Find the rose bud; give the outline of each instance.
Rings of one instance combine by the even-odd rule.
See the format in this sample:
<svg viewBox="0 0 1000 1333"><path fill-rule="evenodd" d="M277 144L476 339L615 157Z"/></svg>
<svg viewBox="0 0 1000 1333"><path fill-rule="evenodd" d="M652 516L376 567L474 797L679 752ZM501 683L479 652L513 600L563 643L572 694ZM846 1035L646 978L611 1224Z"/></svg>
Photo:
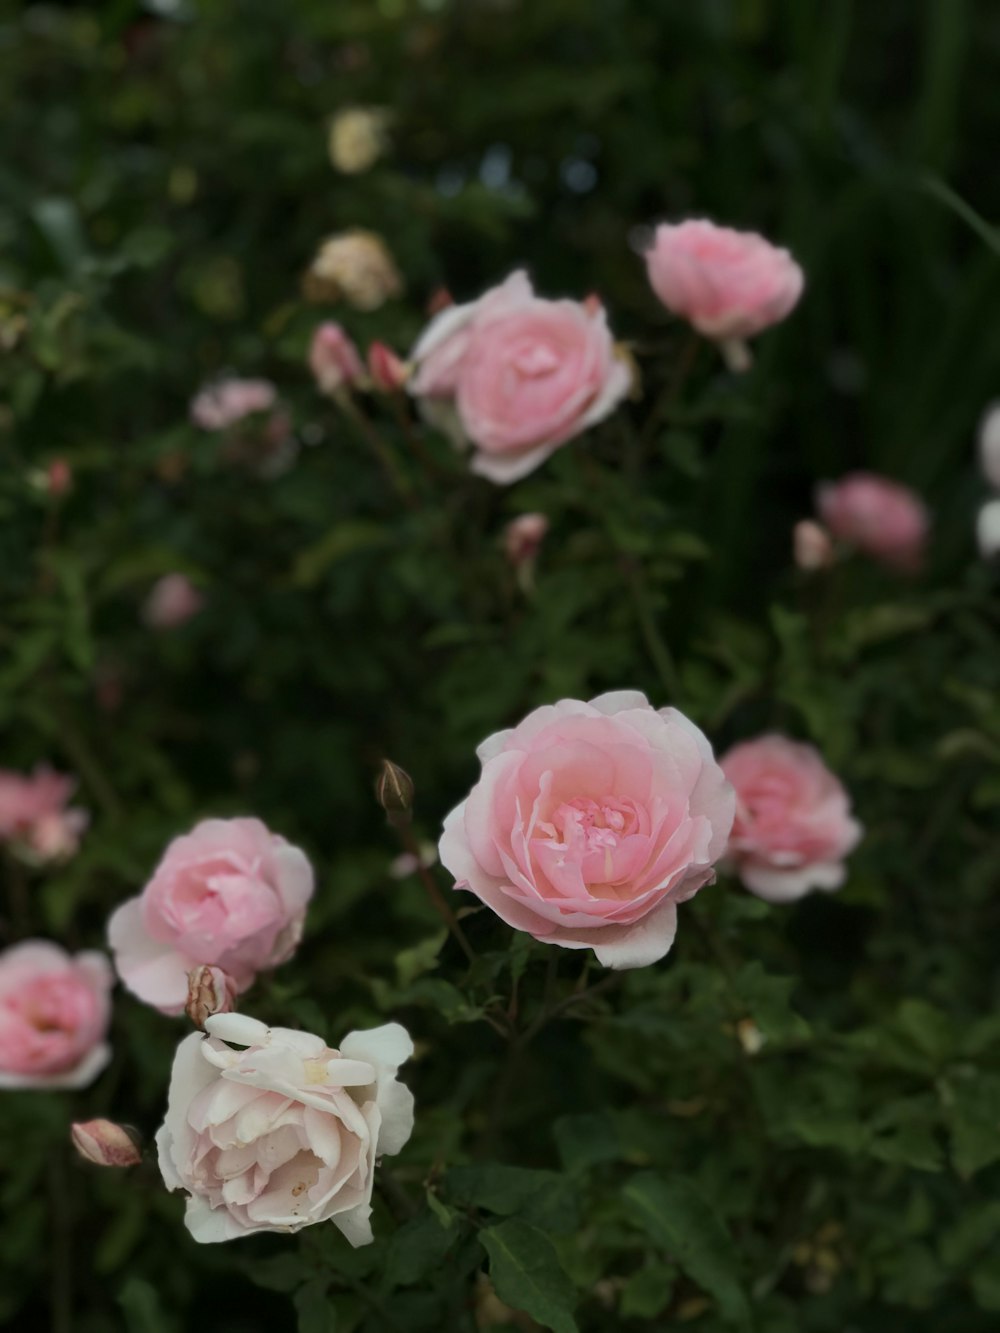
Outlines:
<svg viewBox="0 0 1000 1333"><path fill-rule="evenodd" d="M384 342L374 341L368 349L368 370L373 389L382 392L398 392L404 387L409 376L409 369L405 362Z"/></svg>
<svg viewBox="0 0 1000 1333"><path fill-rule="evenodd" d="M793 546L795 563L802 571L813 571L831 566L834 560L834 549L829 535L821 525L812 520L802 520L796 524L793 530Z"/></svg>
<svg viewBox="0 0 1000 1333"><path fill-rule="evenodd" d="M981 423L979 435L979 449L981 466L985 478L994 489L1000 490L1000 401L990 405Z"/></svg>
<svg viewBox="0 0 1000 1333"><path fill-rule="evenodd" d="M376 798L389 817L390 822L408 822L411 814L414 794L414 782L406 771L388 759L384 759L375 784Z"/></svg>
<svg viewBox="0 0 1000 1333"><path fill-rule="evenodd" d="M343 174L359 174L369 170L383 153L388 143L387 128L388 114L383 108L349 107L338 112L331 122L328 137L328 151L331 164Z"/></svg>
<svg viewBox="0 0 1000 1333"><path fill-rule="evenodd" d="M533 512L521 515L509 522L506 526L503 533L504 552L509 562L516 568L529 564L535 560L550 526L547 516L542 513Z"/></svg>
<svg viewBox="0 0 1000 1333"><path fill-rule="evenodd" d="M72 473L69 464L63 458L56 458L49 463L46 473L48 493L55 497L60 497L68 492L72 484Z"/></svg>
<svg viewBox="0 0 1000 1333"><path fill-rule="evenodd" d="M977 518L976 529L977 540L982 558L990 560L1000 555L1000 499L995 499L986 503L981 509Z"/></svg>
<svg viewBox="0 0 1000 1333"><path fill-rule="evenodd" d="M85 1122L73 1123L71 1127L71 1137L74 1146L81 1157L97 1166L123 1168L137 1166L141 1160L141 1151L133 1133L125 1127L108 1120L100 1118Z"/></svg>
<svg viewBox="0 0 1000 1333"><path fill-rule="evenodd" d="M308 361L320 392L332 397L359 382L364 376L364 368L355 345L340 325L331 321L318 325L314 332L309 351Z"/></svg>
<svg viewBox="0 0 1000 1333"><path fill-rule="evenodd" d="M185 1008L186 1015L196 1027L203 1030L206 1019L217 1013L229 1013L234 1009L235 989L226 973L218 967L203 965L190 971L188 975L188 996Z"/></svg>
<svg viewBox="0 0 1000 1333"><path fill-rule="evenodd" d="M164 576L155 583L143 606L142 617L149 628L159 631L177 628L198 613L204 604L203 596L185 575L175 572Z"/></svg>
<svg viewBox="0 0 1000 1333"><path fill-rule="evenodd" d="M825 483L817 488L817 505L820 515L833 538L902 573L915 573L921 568L931 521L926 506L912 489L879 475L865 472L854 472L833 483Z"/></svg>

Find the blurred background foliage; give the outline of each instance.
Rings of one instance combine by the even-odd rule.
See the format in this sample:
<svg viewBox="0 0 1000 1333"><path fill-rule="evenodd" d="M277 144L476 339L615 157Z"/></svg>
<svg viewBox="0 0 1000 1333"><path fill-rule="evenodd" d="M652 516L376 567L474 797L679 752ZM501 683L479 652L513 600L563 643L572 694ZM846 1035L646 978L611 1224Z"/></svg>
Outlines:
<svg viewBox="0 0 1000 1333"><path fill-rule="evenodd" d="M107 911L142 885L166 840L206 813L254 812L313 855L320 884L299 958L246 1000L256 1015L338 1036L353 1023L399 1016L419 1039L417 1131L377 1209L377 1244L352 1253L332 1228L198 1249L156 1177L90 1171L69 1157L68 1120L104 1113L156 1130L178 1024L118 995L113 1066L83 1094L2 1094L0 1318L11 1326L140 1333L297 1327L308 1332L526 1327L484 1285L555 1330L756 1329L763 1333L988 1333L1000 1312L1000 1022L997 1005L1000 618L995 583L974 556L971 523L981 491L970 442L985 401L1000 394L999 8L985 0L699 0L149 0L9 5L0 12L0 607L0 732L4 767L47 761L77 774L94 822L78 858L31 879L31 929L75 947L100 943ZM685 709L723 746L768 727L812 739L847 783L868 833L841 894L770 909L725 880L686 907L671 958L540 1021L573 993L582 959L541 950L478 911L465 919L480 959L470 973L413 880L389 876L397 845L370 793L374 767L388 753L415 776L418 835L430 839L475 775L474 744L538 703L625 685ZM426 469L386 403L369 417L400 461L410 503L393 494L352 422L316 394L303 359L321 316L406 350L441 284L464 300L522 263L549 295L599 292L642 361L647 398L507 492L469 477L439 439ZM654 302L632 245L645 224L693 213L760 230L791 248L808 272L808 296L789 323L759 341L754 372L734 381L703 347L682 386L673 380L692 347ZM789 534L818 481L863 465L919 488L935 514L930 568L910 583L857 564L808 580L792 569ZM298 456L281 472L234 459L187 421L191 393L222 371L272 377L293 420ZM305 301L301 278L326 235L360 225L386 238L407 291L372 313ZM368 172L345 176L328 158L329 119L352 104L387 108L389 149ZM187 572L207 599L202 614L172 634L151 634L138 610L157 576ZM527 596L504 561L498 538L506 518L535 508L554 524ZM512 1051L478 1019L514 990L522 1031ZM57 456L72 466L72 491L55 499L37 476Z"/></svg>

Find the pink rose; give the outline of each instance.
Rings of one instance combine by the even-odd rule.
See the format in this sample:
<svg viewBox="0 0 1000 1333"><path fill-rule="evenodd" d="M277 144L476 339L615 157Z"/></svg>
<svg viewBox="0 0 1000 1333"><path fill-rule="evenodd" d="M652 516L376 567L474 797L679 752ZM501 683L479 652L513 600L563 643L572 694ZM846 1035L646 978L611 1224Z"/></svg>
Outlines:
<svg viewBox="0 0 1000 1333"><path fill-rule="evenodd" d="M467 799L447 816L439 848L442 864L456 877L456 887L471 891L514 928L565 948L592 948L601 963L617 969L645 966L665 956L674 940L677 906L714 879L713 865L724 852L733 817L734 797L704 735L676 709L654 710L641 692L622 691L601 696L588 703L570 699L536 709L513 730L497 733L478 747L483 773Z"/></svg>
<svg viewBox="0 0 1000 1333"><path fill-rule="evenodd" d="M804 571L810 572L830 566L834 561L834 551L829 535L821 525L812 520L801 520L795 526L793 532L793 552L796 565Z"/></svg>
<svg viewBox="0 0 1000 1333"><path fill-rule="evenodd" d="M749 356L743 341L787 317L800 298L805 283L802 270L787 250L775 246L758 234L721 227L707 220L693 219L674 225L659 225L645 256L650 283L658 297L669 310L688 321L700 334L719 343L735 371L749 367Z"/></svg>
<svg viewBox="0 0 1000 1333"><path fill-rule="evenodd" d="M203 608L204 598L185 575L175 572L164 576L155 583L144 604L142 613L145 623L153 630L166 630L176 628L197 614Z"/></svg>
<svg viewBox="0 0 1000 1333"><path fill-rule="evenodd" d="M102 953L86 952L73 956L49 941L30 940L0 952L0 1089L34 1089L79 1088L90 1084L109 1061L111 1052L105 1040L110 1020L109 993L114 981L111 967Z"/></svg>
<svg viewBox="0 0 1000 1333"><path fill-rule="evenodd" d="M395 1078L400 1065L413 1054L412 1041L399 1023L351 1033L333 1050L318 1035L267 1026L252 1018L229 1013L207 1018L208 1038L194 1033L179 1044L173 1065L166 1118L156 1137L161 1174L168 1188L188 1191L185 1225L198 1242L221 1242L263 1230L293 1233L313 1223L332 1221L354 1247L372 1242L371 1201L376 1159L399 1152L410 1136L414 1120L412 1093Z"/></svg>
<svg viewBox="0 0 1000 1333"><path fill-rule="evenodd" d="M313 872L305 855L254 818L206 819L186 835L173 839L141 895L122 904L109 919L109 939L120 978L137 997L168 1014L181 1014L188 999L188 974L203 963L223 970L237 993L247 990L259 971L272 969L292 955L301 937L306 908L313 891Z"/></svg>
<svg viewBox="0 0 1000 1333"><path fill-rule="evenodd" d="M317 327L312 338L309 354L309 366L322 393L332 395L355 384L364 377L364 368L356 347L340 325L332 322L326 322Z"/></svg>
<svg viewBox="0 0 1000 1333"><path fill-rule="evenodd" d="M268 411L274 405L277 395L275 386L268 380L228 378L202 389L192 401L190 409L193 421L205 431L223 431L254 413Z"/></svg>
<svg viewBox="0 0 1000 1333"><path fill-rule="evenodd" d="M66 806L76 786L75 780L45 767L38 767L30 776L8 771L0 771L0 839L10 842L25 859L41 863L69 858L78 849L80 837L88 822L86 811Z"/></svg>
<svg viewBox="0 0 1000 1333"><path fill-rule="evenodd" d="M736 792L736 814L727 855L746 888L768 902L791 902L813 889L835 890L843 883L846 872L842 859L854 849L862 834L861 826L851 817L849 797L838 779L831 773L814 747L776 735L766 735L734 746L719 762Z"/></svg>
<svg viewBox="0 0 1000 1333"><path fill-rule="evenodd" d="M499 484L508 484L530 473L558 447L606 417L630 391L631 377L625 360L617 356L600 301L545 300L536 296L526 273L519 271L475 302L449 307L436 316L414 349L415 374L410 387L430 408L438 424L450 428L443 414L454 410L453 434L471 442L477 450L471 469Z"/></svg>
<svg viewBox="0 0 1000 1333"><path fill-rule="evenodd" d="M505 527L503 535L504 549L507 559L515 568L535 560L550 526L548 517L542 513L526 513L512 520Z"/></svg>
<svg viewBox="0 0 1000 1333"><path fill-rule="evenodd" d="M925 505L911 489L880 476L864 472L848 474L836 483L825 483L817 488L817 506L821 517L834 538L901 572L915 572L921 565L929 529L929 516Z"/></svg>

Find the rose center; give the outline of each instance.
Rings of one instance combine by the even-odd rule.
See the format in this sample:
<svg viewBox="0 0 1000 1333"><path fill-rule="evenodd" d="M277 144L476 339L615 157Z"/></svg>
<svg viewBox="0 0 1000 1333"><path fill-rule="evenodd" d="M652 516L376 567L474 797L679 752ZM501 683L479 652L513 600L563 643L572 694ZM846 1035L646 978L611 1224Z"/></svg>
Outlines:
<svg viewBox="0 0 1000 1333"><path fill-rule="evenodd" d="M532 341L515 348L511 359L513 366L523 378L538 378L552 373L559 366L559 358L551 346L545 343Z"/></svg>

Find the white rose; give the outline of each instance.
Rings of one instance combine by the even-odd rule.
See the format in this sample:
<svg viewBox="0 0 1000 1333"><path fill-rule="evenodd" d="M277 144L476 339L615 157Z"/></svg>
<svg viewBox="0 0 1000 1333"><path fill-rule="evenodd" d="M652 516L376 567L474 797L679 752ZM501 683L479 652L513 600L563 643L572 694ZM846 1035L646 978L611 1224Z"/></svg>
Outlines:
<svg viewBox="0 0 1000 1333"><path fill-rule="evenodd" d="M354 1247L371 1242L371 1199L376 1158L400 1151L413 1130L413 1097L395 1078L399 1065L412 1055L413 1043L403 1027L395 1023L347 1035L338 1052L310 1033L266 1027L265 1023L231 1012L206 1019L207 1037L195 1033L181 1041L174 1060L165 1121L156 1138L161 1172L168 1188L189 1191L185 1224L198 1242L226 1241L255 1231L293 1232L317 1222L332 1220Z"/></svg>

